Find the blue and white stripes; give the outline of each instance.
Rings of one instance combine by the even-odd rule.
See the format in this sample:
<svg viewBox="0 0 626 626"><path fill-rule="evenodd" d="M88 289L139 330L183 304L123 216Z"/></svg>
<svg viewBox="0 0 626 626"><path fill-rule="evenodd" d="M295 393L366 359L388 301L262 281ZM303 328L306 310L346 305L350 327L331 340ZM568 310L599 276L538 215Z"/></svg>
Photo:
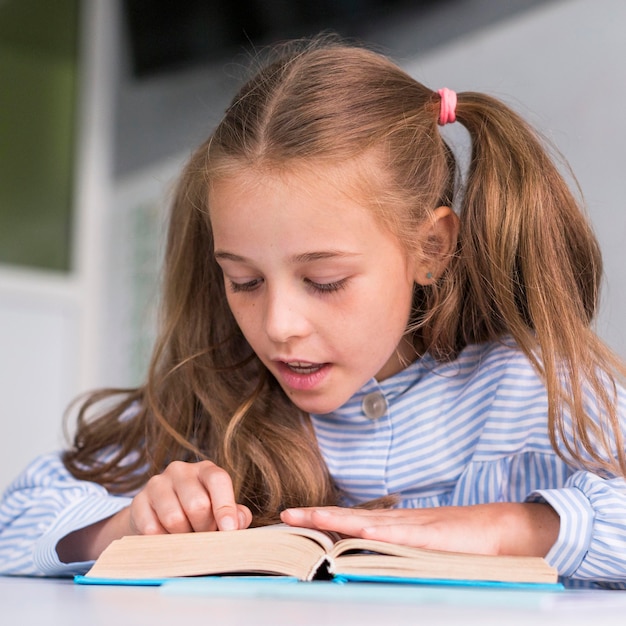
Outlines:
<svg viewBox="0 0 626 626"><path fill-rule="evenodd" d="M535 472L525 469L535 464L549 467L554 453L547 436L547 400L544 386L521 355L507 347L470 346L453 364L437 364L427 357L411 365L399 375L378 383L373 379L345 405L332 414L312 416L319 443L332 473L350 503L371 499L392 493L400 494L403 506L424 506L419 498L436 496L438 504L465 503L511 499L510 489L519 493L515 500L523 500L536 485ZM377 392L384 396L389 410L378 420L370 420L362 410L363 396ZM529 458L518 464L523 473L513 476L513 485L508 479L513 458L522 454ZM465 487L464 495L457 492L459 481L467 484L468 473L473 487ZM498 491L493 493L494 472Z"/></svg>
<svg viewBox="0 0 626 626"><path fill-rule="evenodd" d="M14 482L6 491L0 504L0 574L33 575L71 575L85 572L92 563L62 564L56 554L56 545L61 538L73 531L111 516L129 504L132 499L110 495L103 487L92 483L76 480L67 471L57 453L37 458Z"/></svg>

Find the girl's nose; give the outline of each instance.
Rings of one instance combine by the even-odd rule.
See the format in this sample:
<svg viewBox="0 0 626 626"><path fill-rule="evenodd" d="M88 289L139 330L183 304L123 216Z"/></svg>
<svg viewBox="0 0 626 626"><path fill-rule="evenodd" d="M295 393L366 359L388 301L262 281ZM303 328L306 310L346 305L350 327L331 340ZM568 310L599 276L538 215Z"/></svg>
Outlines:
<svg viewBox="0 0 626 626"><path fill-rule="evenodd" d="M306 303L295 294L289 294L286 290L279 293L268 293L265 308L265 330L269 338L276 343L285 343L291 339L305 336L310 330L310 326L306 312Z"/></svg>

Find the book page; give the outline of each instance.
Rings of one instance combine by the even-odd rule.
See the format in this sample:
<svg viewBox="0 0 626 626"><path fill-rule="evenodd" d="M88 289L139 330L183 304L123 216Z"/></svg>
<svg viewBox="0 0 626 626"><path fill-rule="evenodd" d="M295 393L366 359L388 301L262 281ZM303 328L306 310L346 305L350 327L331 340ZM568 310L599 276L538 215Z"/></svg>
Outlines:
<svg viewBox="0 0 626 626"><path fill-rule="evenodd" d="M330 531L324 531L315 529L300 527L293 527L283 523L264 527L260 527L269 530L283 530L291 534L307 537L313 540L323 547L325 551L330 553L333 549L336 543L342 540L340 534Z"/></svg>
<svg viewBox="0 0 626 626"><path fill-rule="evenodd" d="M336 544L330 556L331 564L330 569L333 574L353 574L410 578L422 578L547 583L555 583L558 578L556 570L548 565L546 561L538 557L479 555L429 550L370 540L354 539L345 539Z"/></svg>
<svg viewBox="0 0 626 626"><path fill-rule="evenodd" d="M307 529L294 528L284 525L273 526L223 532L210 532L133 536L127 536L110 544L101 555L88 573L87 577L131 579L162 578L240 573L252 573L294 576L302 580L310 580L326 557L327 548L333 545L332 539L323 532Z"/></svg>

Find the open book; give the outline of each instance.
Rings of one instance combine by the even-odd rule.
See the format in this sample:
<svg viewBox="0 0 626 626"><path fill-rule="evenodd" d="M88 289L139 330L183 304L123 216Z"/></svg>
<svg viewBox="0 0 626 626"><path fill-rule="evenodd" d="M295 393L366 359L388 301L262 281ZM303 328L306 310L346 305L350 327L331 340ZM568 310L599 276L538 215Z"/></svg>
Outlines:
<svg viewBox="0 0 626 626"><path fill-rule="evenodd" d="M145 536L128 536L113 542L107 547L84 578L84 582L96 581L166 579L176 577L244 574L289 576L304 581L339 577L345 580L427 581L476 581L553 584L557 582L557 572L539 557L490 556L434 551L357 538L343 538L325 532L279 525L226 532L207 532Z"/></svg>

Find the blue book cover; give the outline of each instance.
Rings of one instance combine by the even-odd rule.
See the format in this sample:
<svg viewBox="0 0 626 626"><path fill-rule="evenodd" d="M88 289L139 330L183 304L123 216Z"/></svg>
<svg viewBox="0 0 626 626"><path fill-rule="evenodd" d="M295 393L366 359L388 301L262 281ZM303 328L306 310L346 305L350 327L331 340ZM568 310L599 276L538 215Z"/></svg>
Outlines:
<svg viewBox="0 0 626 626"><path fill-rule="evenodd" d="M300 581L297 577L285 576L222 576L126 579L122 578L107 578L78 575L74 577L75 584L88 585L151 586L171 585L182 591L186 589L207 592L214 590L232 590L241 593L254 592L259 584L263 589L268 585L299 583L303 585L331 584L340 585L352 583L383 585L445 587L480 588L539 591L559 591L565 588L561 583L530 583L452 579L417 578L407 577L360 575L335 575L327 581Z"/></svg>

